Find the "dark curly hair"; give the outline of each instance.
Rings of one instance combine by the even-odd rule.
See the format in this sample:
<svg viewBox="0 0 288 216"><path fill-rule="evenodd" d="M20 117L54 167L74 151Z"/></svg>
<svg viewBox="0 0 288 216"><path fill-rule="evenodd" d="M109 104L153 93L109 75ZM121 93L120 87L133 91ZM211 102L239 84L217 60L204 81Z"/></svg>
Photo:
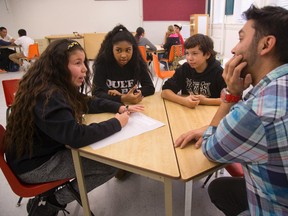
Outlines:
<svg viewBox="0 0 288 216"><path fill-rule="evenodd" d="M43 113L46 106L53 94L58 92L65 95L67 102L72 108L74 115L78 122L81 122L81 119L83 112L87 111L87 106L85 105L90 98L82 93L85 86L91 89L90 72L88 65L88 61L85 56L85 65L87 69L85 80L80 89L73 84L71 74L68 68L69 58L75 51L79 50L84 52L84 50L79 43L73 40L64 39L60 40L57 40L49 44L49 45L39 58L26 73L20 81L18 90L15 96L15 100L12 106L7 125L3 149L9 151L9 149L16 148L18 157L27 152L31 155L32 153L33 137L35 129L34 118L34 108L40 96L46 98Z"/></svg>
<svg viewBox="0 0 288 216"><path fill-rule="evenodd" d="M116 60L113 54L113 45L121 41L126 41L132 44L133 52L131 60L127 63L127 67L133 71L134 71L134 79L136 84L139 80L140 78L140 74L150 72L148 68L146 63L144 61L139 50L138 45L133 34L129 31L128 31L126 27L122 25L116 25L118 26L114 27L112 31L108 32L105 38L102 43L98 54L94 61L93 68L94 74L98 64L105 65L106 68L111 68L113 64L114 65L117 64Z"/></svg>

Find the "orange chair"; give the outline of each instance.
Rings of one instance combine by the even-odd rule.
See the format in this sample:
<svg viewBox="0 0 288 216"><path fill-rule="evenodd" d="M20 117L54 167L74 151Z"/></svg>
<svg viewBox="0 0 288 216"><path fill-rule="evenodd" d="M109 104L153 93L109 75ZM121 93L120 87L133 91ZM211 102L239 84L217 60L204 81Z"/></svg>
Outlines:
<svg viewBox="0 0 288 216"><path fill-rule="evenodd" d="M170 49L168 60L167 58L162 58L161 57L160 62L165 62L166 66L171 70L175 70L178 66L178 62L184 58L183 51L183 46L181 45L172 45Z"/></svg>
<svg viewBox="0 0 288 216"><path fill-rule="evenodd" d="M144 46L138 46L139 50L144 61L144 62L148 63L151 62L147 60L147 58L146 47Z"/></svg>
<svg viewBox="0 0 288 216"><path fill-rule="evenodd" d="M39 50L38 43L33 43L35 44L30 44L28 50L28 56L24 58L21 58L22 63L23 61L27 61L28 63L26 67L25 66L24 71L27 71L31 65L35 60L39 58L40 55Z"/></svg>
<svg viewBox="0 0 288 216"><path fill-rule="evenodd" d="M6 103L7 108L6 113L6 122L7 124L9 113L10 115L11 106L14 101L15 94L18 89L18 87L20 79L13 79L9 80L2 80L3 89Z"/></svg>
<svg viewBox="0 0 288 216"><path fill-rule="evenodd" d="M27 184L20 181L15 175L7 163L5 159L5 155L3 149L0 148L0 167L12 190L16 195L20 196L20 198L18 202L17 201L17 206L21 206L21 201L23 197L34 197L35 195L35 199L33 203L29 212L29 216L32 216L34 213L38 204L38 203L45 194L49 194L49 193L54 191L58 188L65 185L70 191L76 200L81 206L81 201L79 193L74 190L70 184L70 179L66 179L49 182L44 183L32 184ZM5 131L4 127L0 124L0 147L3 146L2 144L5 133ZM90 215L93 215L92 211Z"/></svg>
<svg viewBox="0 0 288 216"><path fill-rule="evenodd" d="M28 55L26 59L26 60L30 62L35 59L39 58L40 54L39 55L39 50L38 43L33 43L35 44L30 44L29 47L28 51Z"/></svg>
<svg viewBox="0 0 288 216"><path fill-rule="evenodd" d="M153 59L153 66L155 73L155 74L157 78L155 85L156 87L157 85L157 83L159 78L163 80L162 81L161 87L162 87L164 80L169 78L173 76L175 72L175 70L169 71L161 71L160 68L160 63L158 59L158 56L156 54L152 53Z"/></svg>
<svg viewBox="0 0 288 216"><path fill-rule="evenodd" d="M228 173L233 177L243 177L244 175L243 171L242 166L240 163L234 163L227 165L225 168ZM206 179L202 186L204 188L206 184L209 180L212 177L213 173L209 175Z"/></svg>

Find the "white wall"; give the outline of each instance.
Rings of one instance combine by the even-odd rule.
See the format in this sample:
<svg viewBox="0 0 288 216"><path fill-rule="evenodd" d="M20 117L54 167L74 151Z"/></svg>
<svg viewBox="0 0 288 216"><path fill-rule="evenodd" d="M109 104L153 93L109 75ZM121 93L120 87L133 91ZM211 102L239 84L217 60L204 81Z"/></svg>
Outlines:
<svg viewBox="0 0 288 216"><path fill-rule="evenodd" d="M67 34L71 34L76 31L80 33L99 32L107 32L113 29L113 27L120 23L126 26L131 31L136 31L137 27L142 26L146 32L146 37L150 39L153 43L158 44L163 43L164 35L168 26L175 23L179 23L179 21L151 22L143 22L143 9L142 0L111 1L77 0L51 0L47 1L43 0L0 0L0 26L4 26L8 29L8 33L14 37L18 36L17 32L21 27L27 30L29 36L35 39L41 39L48 35ZM189 17L187 17L187 21L180 21L180 23L189 25Z"/></svg>
<svg viewBox="0 0 288 216"><path fill-rule="evenodd" d="M70 34L75 31L80 33L97 32L108 32L116 25L120 23L124 25L131 31L135 31L140 25L146 30L146 37L156 44L162 44L168 25L180 22L183 25L189 25L189 17L184 21L143 21L143 9L142 0L111 1L75 0L0 0L0 26L5 26L8 30L9 35L16 37L18 29L23 28L27 30L29 36L35 39L41 39L48 35L59 34ZM251 3L255 3L260 7L270 4L273 5L279 5L288 8L287 0L235 0L234 11L234 15L230 16L224 16L225 0L213 0L215 9L211 13L211 18L210 23L212 23L210 30L210 35L213 39L215 44L215 49L227 58L232 57L231 50L238 41L238 32L244 23L240 16L242 12L248 8Z"/></svg>
<svg viewBox="0 0 288 216"><path fill-rule="evenodd" d="M76 31L80 33L89 32L106 32L111 30L116 25L120 23L126 26L131 31L135 31L137 27L142 25L142 0L111 1L77 0L0 0L0 14L1 18L0 22L0 26L5 26L10 34L17 38L17 30L21 28L26 29L29 35L34 38L42 38L47 35L56 34L72 34L72 32ZM5 2L7 2L7 6L6 8Z"/></svg>

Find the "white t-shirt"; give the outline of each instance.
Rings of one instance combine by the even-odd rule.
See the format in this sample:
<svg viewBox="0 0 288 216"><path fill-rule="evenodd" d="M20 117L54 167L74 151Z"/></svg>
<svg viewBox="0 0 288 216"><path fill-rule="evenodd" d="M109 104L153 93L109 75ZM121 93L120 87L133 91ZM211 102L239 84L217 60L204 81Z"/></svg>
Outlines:
<svg viewBox="0 0 288 216"><path fill-rule="evenodd" d="M29 46L30 44L34 44L34 40L31 38L27 36L22 36L20 37L13 42L17 45L20 45L21 46L23 50L23 54L27 57L28 56L28 52Z"/></svg>

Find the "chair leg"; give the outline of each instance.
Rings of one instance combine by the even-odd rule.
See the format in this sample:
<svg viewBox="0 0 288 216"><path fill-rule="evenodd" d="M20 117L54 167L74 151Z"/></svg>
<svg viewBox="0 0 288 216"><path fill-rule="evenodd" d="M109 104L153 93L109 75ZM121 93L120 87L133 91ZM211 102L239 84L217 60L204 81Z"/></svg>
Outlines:
<svg viewBox="0 0 288 216"><path fill-rule="evenodd" d="M212 177L213 173L209 175L205 180L202 186L203 189L207 183L210 179Z"/></svg>
<svg viewBox="0 0 288 216"><path fill-rule="evenodd" d="M82 206L81 197L80 199L80 194L74 189L70 183L69 183L67 184L66 185L66 186L72 194L75 199L79 204L80 205ZM90 210L90 212L91 216L94 216L93 212Z"/></svg>
<svg viewBox="0 0 288 216"><path fill-rule="evenodd" d="M22 202L23 197L19 197L18 201L16 205L18 208L21 204L21 200Z"/></svg>

